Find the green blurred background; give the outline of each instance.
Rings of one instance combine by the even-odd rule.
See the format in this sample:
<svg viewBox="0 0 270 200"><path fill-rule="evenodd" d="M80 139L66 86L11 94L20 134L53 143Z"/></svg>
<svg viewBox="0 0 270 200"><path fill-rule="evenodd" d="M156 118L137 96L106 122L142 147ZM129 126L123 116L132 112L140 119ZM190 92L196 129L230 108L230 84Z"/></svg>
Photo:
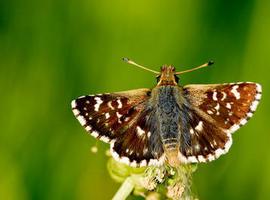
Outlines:
<svg viewBox="0 0 270 200"><path fill-rule="evenodd" d="M270 199L270 132L268 127L270 100L269 96L270 30L270 0L206 0L202 1L190 0L138 0L134 1L116 0L46 0L41 1L27 0L0 1L0 62L1 122L0 139L0 199L22 200L33 199L77 199L81 200L98 199L110 199L119 187L109 176L105 166L108 158L104 155L108 145L98 142L99 153L93 155L89 149L97 143L95 139L87 135L72 114L70 106L71 100L83 94L110 92L147 87L152 88L155 84L155 77L150 73L128 65L122 62L121 58L126 56L157 71L162 64L172 64L181 70L204 63L210 59L216 60L214 67L183 75L180 80L182 85L193 83L215 83L249 81L261 83L263 87L263 98L253 119L233 136L234 143L229 153L212 163L199 165L194 177L195 190L201 199Z"/></svg>

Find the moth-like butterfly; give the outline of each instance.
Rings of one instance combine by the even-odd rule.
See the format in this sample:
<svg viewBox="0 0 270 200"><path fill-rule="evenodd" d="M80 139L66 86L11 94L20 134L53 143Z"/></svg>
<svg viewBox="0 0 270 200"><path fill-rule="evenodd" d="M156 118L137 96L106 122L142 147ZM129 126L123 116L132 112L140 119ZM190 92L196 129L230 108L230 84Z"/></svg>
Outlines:
<svg viewBox="0 0 270 200"><path fill-rule="evenodd" d="M249 82L216 84L196 85L190 85L182 86L178 84L179 80L178 75L211 65L214 62L209 62L193 69L180 72L176 72L174 67L163 65L160 72L155 71L144 67L126 58L125 57L124 61L157 74L157 85L152 89L138 89L121 92L82 96L72 101L72 110L75 116L86 131L96 138L110 144L110 148L113 158L134 167L168 164L174 167L187 163L207 162L215 160L221 155L227 153L232 143L232 133L239 129L243 125L251 118L261 98L262 89L260 84Z"/></svg>

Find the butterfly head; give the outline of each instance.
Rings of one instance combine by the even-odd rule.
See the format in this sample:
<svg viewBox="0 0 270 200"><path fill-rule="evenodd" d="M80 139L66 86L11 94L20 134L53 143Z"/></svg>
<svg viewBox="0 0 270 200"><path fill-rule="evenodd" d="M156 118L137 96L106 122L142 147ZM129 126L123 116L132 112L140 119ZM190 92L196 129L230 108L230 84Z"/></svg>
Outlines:
<svg viewBox="0 0 270 200"><path fill-rule="evenodd" d="M164 65L161 67L161 71L160 73L157 77L157 81L159 86L164 85L177 85L179 80L179 79L175 73L175 67L171 66L172 65L166 66L168 65Z"/></svg>

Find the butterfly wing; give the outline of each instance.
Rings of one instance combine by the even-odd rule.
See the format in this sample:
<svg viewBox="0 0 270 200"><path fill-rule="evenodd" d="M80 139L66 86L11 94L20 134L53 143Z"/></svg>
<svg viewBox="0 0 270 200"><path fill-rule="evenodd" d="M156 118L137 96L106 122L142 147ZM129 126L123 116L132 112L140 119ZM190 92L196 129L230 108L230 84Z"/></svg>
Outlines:
<svg viewBox="0 0 270 200"><path fill-rule="evenodd" d="M96 138L108 143L115 138L120 130L127 125L130 121L134 119L138 112L142 109L144 102L148 97L147 96L148 89L140 89L138 90L134 90L123 92L108 94L90 95L82 96L77 99L72 101L72 109L74 114L81 124L90 134Z"/></svg>
<svg viewBox="0 0 270 200"><path fill-rule="evenodd" d="M182 159L186 162L204 162L213 160L226 153L229 149L232 143L231 134L237 130L250 119L256 109L261 97L261 87L259 84L246 82L246 83L217 84L213 85L188 85L184 87L184 95L191 105L187 107L186 129L183 131L180 150L183 155Z"/></svg>
<svg viewBox="0 0 270 200"><path fill-rule="evenodd" d="M72 109L74 114L81 124L92 136L105 142L111 144L111 152L113 157L121 162L134 166L144 166L148 164L156 164L160 162L160 158L163 153L163 149L158 147L158 143L151 144L151 141L159 141L157 134L154 134L155 130L151 126L153 118L151 114L151 109L147 107L147 102L151 94L151 90L147 89L136 89L138 90L133 90L109 94L89 95L80 97L72 102Z"/></svg>
<svg viewBox="0 0 270 200"><path fill-rule="evenodd" d="M117 160L121 161L134 167L150 165L161 165L164 161L165 156L164 155L163 147L161 141L160 136L157 132L157 124L155 120L155 115L153 115L153 110L146 105L145 105L144 109L141 110L136 117L136 120L129 124L129 126L126 130L122 132L121 137L115 139L111 146L111 150L113 157Z"/></svg>

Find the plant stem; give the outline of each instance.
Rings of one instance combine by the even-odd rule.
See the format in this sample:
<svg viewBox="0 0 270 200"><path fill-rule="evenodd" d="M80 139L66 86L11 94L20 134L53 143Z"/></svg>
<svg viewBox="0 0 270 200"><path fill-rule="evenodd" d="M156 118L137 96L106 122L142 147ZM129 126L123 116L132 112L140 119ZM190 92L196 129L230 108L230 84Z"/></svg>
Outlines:
<svg viewBox="0 0 270 200"><path fill-rule="evenodd" d="M123 182L121 186L118 190L117 192L112 199L113 200L125 200L130 194L134 188L134 183L131 178L132 177L127 177L129 178L126 178L124 182Z"/></svg>

